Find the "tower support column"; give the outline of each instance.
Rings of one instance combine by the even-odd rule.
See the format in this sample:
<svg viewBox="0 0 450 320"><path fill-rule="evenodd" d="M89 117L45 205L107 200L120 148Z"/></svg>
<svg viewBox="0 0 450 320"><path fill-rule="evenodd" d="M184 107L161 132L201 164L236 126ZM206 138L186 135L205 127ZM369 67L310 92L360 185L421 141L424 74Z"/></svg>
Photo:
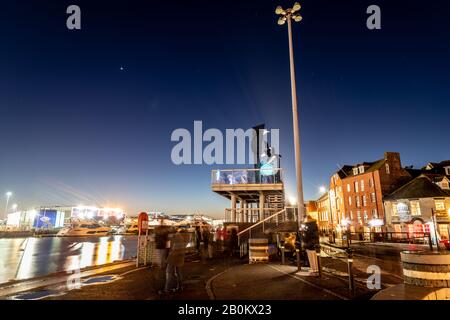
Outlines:
<svg viewBox="0 0 450 320"><path fill-rule="evenodd" d="M259 196L259 208L258 221L262 219L264 219L264 212L265 198L263 193L261 192Z"/></svg>
<svg viewBox="0 0 450 320"><path fill-rule="evenodd" d="M237 199L235 194L231 195L231 221L229 222L236 222L236 207Z"/></svg>

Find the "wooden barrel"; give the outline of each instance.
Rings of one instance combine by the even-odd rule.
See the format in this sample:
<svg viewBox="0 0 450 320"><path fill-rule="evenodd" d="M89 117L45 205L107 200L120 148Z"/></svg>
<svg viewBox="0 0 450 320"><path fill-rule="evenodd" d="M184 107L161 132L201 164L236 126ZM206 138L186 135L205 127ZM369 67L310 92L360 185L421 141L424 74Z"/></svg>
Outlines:
<svg viewBox="0 0 450 320"><path fill-rule="evenodd" d="M268 249L268 239L249 239L249 263L262 262L268 262L269 258Z"/></svg>
<svg viewBox="0 0 450 320"><path fill-rule="evenodd" d="M448 288L450 287L450 253L446 252L414 251L405 251L401 253L401 259L403 267L404 282L407 284L425 287Z"/></svg>

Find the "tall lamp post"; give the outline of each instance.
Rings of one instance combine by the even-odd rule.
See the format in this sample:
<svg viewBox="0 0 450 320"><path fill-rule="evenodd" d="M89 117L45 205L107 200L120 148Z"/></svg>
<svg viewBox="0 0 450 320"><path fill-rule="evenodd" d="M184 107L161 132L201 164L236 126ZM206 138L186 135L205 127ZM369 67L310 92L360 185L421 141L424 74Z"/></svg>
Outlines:
<svg viewBox="0 0 450 320"><path fill-rule="evenodd" d="M290 62L291 88L292 98L293 128L294 137L295 159L296 170L297 190L298 218L299 227L305 215L305 210L303 194L302 175L302 167L300 153L300 139L298 115L295 72L292 34L292 20L299 22L303 19L298 13L301 7L297 1L292 8L284 9L280 6L276 7L275 13L280 16L278 20L278 25L284 25L287 21L288 27L289 50Z"/></svg>
<svg viewBox="0 0 450 320"><path fill-rule="evenodd" d="M12 192L9 192L9 191L5 193L6 199L6 203L4 215L4 218L7 219L7 214L9 201L11 196L12 196Z"/></svg>

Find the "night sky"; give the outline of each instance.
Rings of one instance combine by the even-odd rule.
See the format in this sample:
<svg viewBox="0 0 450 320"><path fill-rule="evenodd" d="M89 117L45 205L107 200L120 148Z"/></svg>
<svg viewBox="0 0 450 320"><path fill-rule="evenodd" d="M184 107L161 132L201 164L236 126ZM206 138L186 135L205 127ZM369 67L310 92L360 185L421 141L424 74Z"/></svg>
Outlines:
<svg viewBox="0 0 450 320"><path fill-rule="evenodd" d="M125 207L131 215L143 210L183 213L199 212L220 218L229 202L210 191L210 170L222 166L192 165L175 166L171 161L171 132L179 127L193 130L193 120L202 120L204 128L248 128L264 122L268 128L280 128L282 164L286 171L288 195L295 194L295 183L287 30L287 26L278 26L274 9L279 4L286 7L294 1L177 1L24 1L4 1L0 9L0 192L14 191L11 201L23 209L41 205L90 204ZM341 165L381 159L384 151L400 151L403 165L423 166L430 161L450 159L450 1L364 1L306 0L301 2L303 21L294 25L294 35L304 176L305 200L318 198L318 186L328 184L330 175ZM72 4L80 5L82 13L82 30L72 32L66 28L66 7ZM366 7L371 4L380 5L382 13L382 29L371 31L366 28ZM4 196L0 202L0 209L4 207Z"/></svg>

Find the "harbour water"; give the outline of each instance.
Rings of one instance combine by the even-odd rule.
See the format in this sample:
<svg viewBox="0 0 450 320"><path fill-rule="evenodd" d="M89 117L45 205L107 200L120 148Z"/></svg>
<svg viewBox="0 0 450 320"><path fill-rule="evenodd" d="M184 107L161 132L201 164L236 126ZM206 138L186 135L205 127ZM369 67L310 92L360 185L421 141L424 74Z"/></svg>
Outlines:
<svg viewBox="0 0 450 320"><path fill-rule="evenodd" d="M69 271L131 258L136 256L137 236L131 236L113 235L115 236L93 237L49 237L37 238L33 237L9 239L0 239L0 283L4 283L12 280L17 280L26 279L62 271Z"/></svg>

